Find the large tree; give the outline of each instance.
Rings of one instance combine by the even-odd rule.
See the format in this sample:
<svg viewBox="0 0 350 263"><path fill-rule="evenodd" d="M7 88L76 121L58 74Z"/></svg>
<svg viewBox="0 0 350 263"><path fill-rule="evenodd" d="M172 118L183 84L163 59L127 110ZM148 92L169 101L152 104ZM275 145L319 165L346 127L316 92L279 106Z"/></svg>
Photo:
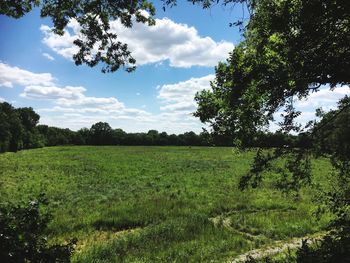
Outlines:
<svg viewBox="0 0 350 263"><path fill-rule="evenodd" d="M247 175L241 178L240 187L245 188L249 186L257 187L262 180L265 170L273 170L281 176L275 185L285 191L296 191L303 185L311 182L311 156L330 156L335 171L333 175L333 191L325 193L324 198L328 208L336 215L332 226L333 232L325 240L319 249L314 251L305 245L298 255L298 262L348 262L350 250L350 179L350 146L349 129L350 103L347 97L340 101L338 109L324 115L320 109L317 114L323 119L319 122L311 122L302 129L294 120L300 113L293 106L294 99L308 97L311 92L317 92L323 85L333 89L350 83L350 5L348 0L250 0L229 2L246 2L251 10L250 19L244 28L244 39L231 53L226 63L220 63L216 68L216 77L212 84L212 90L199 92L196 97L199 106L195 114L204 122L209 123L215 133L229 134L237 139L235 143L248 142L254 138L258 132L267 128L275 113L280 110L284 109L283 120L280 124L282 133L303 132L304 144L297 148L288 146L280 147L273 152L259 150L251 169ZM283 158L284 169L273 164Z"/></svg>
<svg viewBox="0 0 350 263"><path fill-rule="evenodd" d="M293 111L292 102L295 97L307 97L311 92L318 91L321 85L328 85L332 88L350 83L350 6L347 0L310 0L306 1L298 0L257 0L255 1L245 1L251 3L252 13L244 33L245 38L231 53L226 63L220 63L216 69L216 78L212 85L212 91L202 91L196 98L199 104L196 114L203 122L210 122L215 130L229 131L246 135L267 125L273 114L282 107L286 107L286 116L295 117L297 113ZM289 125L285 125L285 129L294 129ZM285 124L290 124L290 117Z"/></svg>

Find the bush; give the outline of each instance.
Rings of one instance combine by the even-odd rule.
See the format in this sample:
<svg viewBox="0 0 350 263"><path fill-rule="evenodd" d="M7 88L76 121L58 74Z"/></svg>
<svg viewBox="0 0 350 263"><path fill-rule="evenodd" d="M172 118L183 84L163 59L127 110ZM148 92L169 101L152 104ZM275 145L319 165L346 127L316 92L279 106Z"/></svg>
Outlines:
<svg viewBox="0 0 350 263"><path fill-rule="evenodd" d="M70 258L74 250L75 240L71 240L67 245L48 245L47 238L45 235L47 225L51 218L51 215L47 212L43 212L43 205L47 205L47 201L42 194L37 200L31 201L23 205L4 204L0 208L0 262L43 262L47 263L56 262L70 262Z"/></svg>

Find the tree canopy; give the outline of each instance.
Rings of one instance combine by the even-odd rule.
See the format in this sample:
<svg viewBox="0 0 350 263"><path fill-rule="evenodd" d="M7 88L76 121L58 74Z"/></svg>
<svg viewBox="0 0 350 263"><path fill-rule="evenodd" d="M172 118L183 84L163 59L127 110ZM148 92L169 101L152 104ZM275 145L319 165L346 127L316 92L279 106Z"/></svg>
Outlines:
<svg viewBox="0 0 350 263"><path fill-rule="evenodd" d="M204 132L197 134L192 131L181 134L169 134L155 130L150 130L146 132L129 133L119 128L113 129L107 122L98 122L94 124L89 128L82 128L77 131L73 131L67 128L52 127L42 124L38 124L40 116L31 108L15 108L6 102L0 103L0 152L15 151L46 146L67 145L155 145L162 146L166 145L181 146L232 146L232 138L229 136L223 136L216 134L211 134ZM255 138L247 147L278 147L292 141L297 145L300 139L296 136L287 136L281 133L259 133Z"/></svg>
<svg viewBox="0 0 350 263"><path fill-rule="evenodd" d="M349 229L350 223L350 181L349 122L350 110L349 98L346 97L339 102L338 109L325 113L320 108L317 115L322 118L320 122L311 122L303 128L294 121L300 114L293 105L295 98L304 98L326 86L332 89L350 84L350 4L346 0L256 0L254 1L243 1L250 3L251 13L250 19L244 29L244 39L231 53L226 63L220 63L216 68L216 77L212 84L212 90L202 91L195 96L199 106L195 114L204 122L209 123L215 133L229 134L238 138L237 144L251 140L257 132L266 129L277 111L284 109L283 120L280 124L280 131L286 134L293 132L301 132L306 144L296 148L285 145L270 152L259 150L250 171L241 178L240 185L242 189L250 186L257 187L262 180L265 171L271 171L281 175L274 184L285 192L298 191L301 186L312 183L311 166L311 156L329 156L335 171L332 175L333 189L323 194L322 201L335 216L331 226L331 234L327 236L318 248L309 248L306 243L298 253L298 262L309 262L314 260L318 262L345 262L349 259L350 243Z"/></svg>
<svg viewBox="0 0 350 263"><path fill-rule="evenodd" d="M4 102L0 104L0 152L9 151L16 151L25 148L33 148L37 147L42 146L41 139L37 130L36 131L36 126L38 123L40 116L31 108L20 108L16 109L8 103Z"/></svg>
<svg viewBox="0 0 350 263"><path fill-rule="evenodd" d="M49 0L29 0L21 1L5 0L0 2L0 14L6 15L15 18L19 18L31 11L34 7L40 8L40 16L51 18L53 25L53 32L59 35L64 35L64 29L72 18L79 23L81 30L79 38L73 42L80 49L73 57L76 65L80 65L84 63L92 67L102 62L104 66L102 72L113 72L123 67L129 72L134 70L136 61L132 56L126 44L119 41L117 35L110 31L110 20L114 20L118 19L124 27L132 27L134 21L154 25L154 20L155 8L148 0L125 0L121 1L109 0L90 0L86 1L64 0L57 1Z"/></svg>
<svg viewBox="0 0 350 263"><path fill-rule="evenodd" d="M328 85L332 88L350 83L350 19L350 6L348 1L318 0L303 1L299 0L288 1L284 0L251 0L252 14L244 32L245 39L232 51L226 63L220 63L216 68L216 77L212 84L212 91L203 91L196 96L199 107L195 115L199 117L202 121L211 123L214 130L219 131L228 131L242 135L247 135L266 126L276 111L284 107L286 111L286 118L284 128L288 131L296 128L291 125L292 119L299 114L293 110L293 98L299 98L306 97L312 92L318 91L321 85Z"/></svg>

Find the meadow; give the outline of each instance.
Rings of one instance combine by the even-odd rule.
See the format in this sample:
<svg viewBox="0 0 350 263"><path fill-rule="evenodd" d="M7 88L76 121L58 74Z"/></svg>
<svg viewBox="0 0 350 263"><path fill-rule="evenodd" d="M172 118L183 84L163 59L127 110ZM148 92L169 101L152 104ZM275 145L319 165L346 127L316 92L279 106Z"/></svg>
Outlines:
<svg viewBox="0 0 350 263"><path fill-rule="evenodd" d="M238 153L229 148L211 147L184 147L70 146L64 147L52 147L0 154L0 188L1 202L8 201L15 203L35 197L44 192L49 200L49 208L53 215L48 234L52 243L62 242L76 236L78 242L72 262L226 262L249 250L267 245L277 240L285 240L320 232L327 226L330 216L326 214L317 219L314 213L317 208L313 199L317 197L318 187L312 186L301 189L299 195L285 194L273 189L274 174L268 174L261 188L242 191L238 190L238 179L247 172L254 157L254 150ZM317 184L327 188L331 168L328 161L324 159L313 160L313 171Z"/></svg>

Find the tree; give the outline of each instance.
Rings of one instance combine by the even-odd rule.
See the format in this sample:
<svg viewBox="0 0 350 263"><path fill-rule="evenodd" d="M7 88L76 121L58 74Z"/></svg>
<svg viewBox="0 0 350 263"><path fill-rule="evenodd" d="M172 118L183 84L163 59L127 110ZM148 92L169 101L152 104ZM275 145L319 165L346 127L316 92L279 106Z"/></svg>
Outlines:
<svg viewBox="0 0 350 263"><path fill-rule="evenodd" d="M119 145L123 145L125 142L126 136L127 136L126 132L121 129L115 129L114 132L115 140L115 144Z"/></svg>
<svg viewBox="0 0 350 263"><path fill-rule="evenodd" d="M90 130L87 128L81 128L83 129L79 129L75 134L74 139L74 144L79 145L84 145L88 144L88 142L90 135Z"/></svg>
<svg viewBox="0 0 350 263"><path fill-rule="evenodd" d="M317 112L319 117L321 117L321 121L315 124L313 128L313 132L314 134L313 139L318 150L320 154L324 153L329 154L337 154L337 156L333 156L336 160L341 159L347 159L350 152L350 96L346 96L338 102L338 109L329 111L330 112L323 112L320 108Z"/></svg>
<svg viewBox="0 0 350 263"><path fill-rule="evenodd" d="M293 131L300 132L300 126L293 121L300 113L295 110L293 103L295 97L301 98L306 97L312 92L317 92L322 85L327 84L334 88L338 85L350 84L350 75L345 73L350 71L350 46L342 40L349 40L350 34L350 23L348 18L350 14L350 6L347 1L339 0L280 1L274 0L257 0L255 1L245 1L251 7L251 17L244 31L245 38L231 53L226 63L220 63L216 68L216 77L212 84L212 90L202 91L195 96L199 106L195 114L202 121L210 124L214 134L227 134L235 138L236 145L250 145L258 132L265 130L277 111L284 108L284 119L281 123L281 132L287 134ZM290 172L296 175L300 173L301 169L293 169L294 165L288 165ZM256 172L250 178L260 178L259 174L261 170L252 169ZM330 38L331 31L336 33L340 38ZM277 151L275 157L279 156L287 151L283 150ZM300 177L305 179L308 166L305 162L305 173ZM266 156L262 164L273 158L273 156ZM300 156L303 152L294 152L294 156ZM301 159L297 163L302 164ZM236 3L240 1L229 1Z"/></svg>
<svg viewBox="0 0 350 263"><path fill-rule="evenodd" d="M43 145L43 139L41 135L39 133L37 129L37 125L39 121L40 117L33 109L34 108L28 107L30 108L19 108L15 110L19 113L19 117L23 126L23 136L22 134L23 140L23 148L27 149L30 148L42 147Z"/></svg>
<svg viewBox="0 0 350 263"><path fill-rule="evenodd" d="M331 231L324 239L322 243L311 247L305 242L301 248L297 252L297 261L302 263L311 262L349 262L350 256L350 176L350 98L346 96L338 102L338 108L325 113L320 108L317 112L318 116L322 118L319 122L315 123L309 134L312 142L314 153L319 156L325 156L329 158L335 170L330 184L333 191L326 191L321 201L327 205L326 208L336 216L332 222L331 227Z"/></svg>
<svg viewBox="0 0 350 263"><path fill-rule="evenodd" d="M100 122L93 124L90 129L90 143L94 145L109 145L113 144L113 131L109 124L105 122Z"/></svg>
<svg viewBox="0 0 350 263"><path fill-rule="evenodd" d="M245 39L232 52L226 63L220 63L216 69L216 78L212 85L213 91L205 91L198 94L196 98L199 104L196 114L202 121L211 123L215 131L221 130L238 134L242 137L251 137L249 134L265 127L272 118L273 114L282 107L286 107L286 125L290 123L297 114L293 109L292 101L294 97L305 97L314 91L318 91L321 86L327 84L332 86L350 84L350 44L350 23L348 18L350 13L350 6L346 0L310 0L306 1L298 0L288 1L264 0L247 1L252 9L251 18L244 32ZM284 129L295 129L296 127L285 125Z"/></svg>
<svg viewBox="0 0 350 263"><path fill-rule="evenodd" d="M280 132L286 135L292 132L303 132L300 138L307 144L297 148L284 145L272 152L259 150L249 173L241 178L240 187L244 189L249 186L257 187L263 178L264 171L274 169L282 176L275 184L284 191L296 191L303 185L311 183L311 156L331 155L332 163L337 172L334 176L335 190L325 195L328 207L335 215L333 226L334 231L326 238L321 247L314 252L321 255L323 262L332 262L336 259L349 260L350 242L349 232L350 226L350 190L349 113L350 106L348 97L341 101L337 110L323 115L320 123L311 122L304 129L294 121L300 113L293 106L294 98L305 98L312 92L317 92L322 85L328 85L333 89L340 85L350 85L350 19L350 4L344 0L253 0L249 1L228 1L233 3L246 2L251 9L251 17L244 30L244 39L231 53L226 63L220 63L216 68L216 77L212 84L212 90L199 92L196 97L199 106L195 114L202 121L210 124L214 133L227 134L236 138L236 146L250 144L252 139L260 132L266 130L275 112L284 108L284 118L280 125ZM284 170L273 165L282 157L285 161ZM307 248L299 253L298 261L303 262Z"/></svg>
<svg viewBox="0 0 350 263"><path fill-rule="evenodd" d="M161 145L169 145L168 137L169 137L167 133L165 132L161 132L160 134L159 132L158 141L159 139L158 144Z"/></svg>
<svg viewBox="0 0 350 263"><path fill-rule="evenodd" d="M65 145L70 144L79 144L79 143L75 141L76 137L76 134L72 131L68 129L64 129L55 127L50 127L46 125L39 125L38 124L37 129L44 139L44 144L47 146Z"/></svg>
<svg viewBox="0 0 350 263"><path fill-rule="evenodd" d="M0 142L0 149L2 152L7 151L13 151L15 152L23 148L23 138L24 128L20 116L19 112L7 102L2 102L4 103L0 103L0 135L1 133Z"/></svg>

